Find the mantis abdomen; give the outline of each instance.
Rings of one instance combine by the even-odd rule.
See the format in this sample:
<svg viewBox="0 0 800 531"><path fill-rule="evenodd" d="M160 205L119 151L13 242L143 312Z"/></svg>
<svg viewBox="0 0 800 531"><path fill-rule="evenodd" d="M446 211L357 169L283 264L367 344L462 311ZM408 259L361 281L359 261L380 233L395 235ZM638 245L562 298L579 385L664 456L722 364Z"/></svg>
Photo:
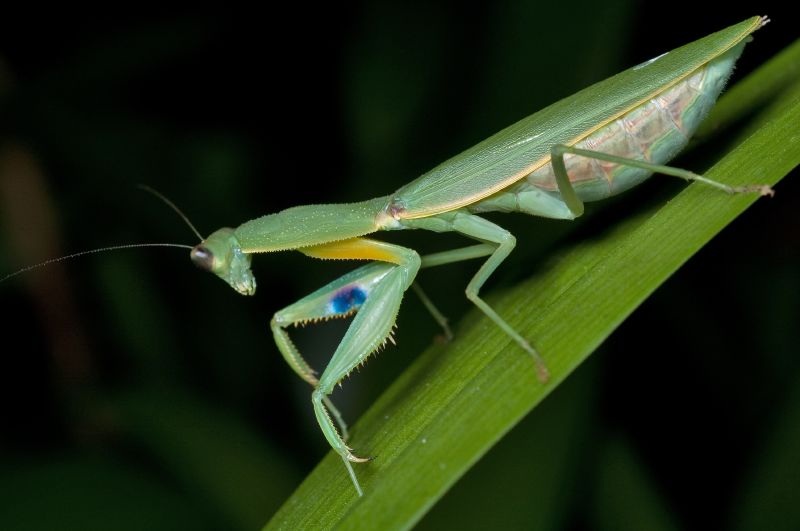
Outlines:
<svg viewBox="0 0 800 531"><path fill-rule="evenodd" d="M732 71L735 62L745 45L741 43L724 54L705 64L683 79L655 94L644 102L591 132L573 144L576 148L600 152L619 157L664 165L686 146L689 139L713 106ZM618 194L640 183L651 175L651 171L622 164L566 153L564 159L569 179L581 201L596 201ZM535 193L540 201L549 194L556 200L560 199L553 167L548 161L515 185L470 207L472 212L501 211L526 211L526 202L520 198ZM645 68L660 58L658 57L639 66ZM543 215L537 209L536 215Z"/></svg>

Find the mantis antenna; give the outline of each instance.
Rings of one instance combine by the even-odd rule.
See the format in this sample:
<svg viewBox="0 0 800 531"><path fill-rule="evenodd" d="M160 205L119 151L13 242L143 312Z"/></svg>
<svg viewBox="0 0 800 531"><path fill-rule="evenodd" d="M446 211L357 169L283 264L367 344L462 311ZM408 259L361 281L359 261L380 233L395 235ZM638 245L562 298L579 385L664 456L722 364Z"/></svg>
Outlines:
<svg viewBox="0 0 800 531"><path fill-rule="evenodd" d="M200 241L204 240L203 236L199 232L184 213L169 199L161 193L150 186L141 183L137 185L139 189L152 194L157 198L161 200L176 212L190 228L198 238Z"/></svg>
<svg viewBox="0 0 800 531"><path fill-rule="evenodd" d="M1 283L23 273L53 264L59 262L91 254L126 249L150 247L171 247L191 250L193 247L189 245L168 243L137 243L135 244L126 244L103 247L85 251L78 252L63 256L46 260L42 262L27 266L6 275L0 278ZM184 213L170 200L165 196L153 188L143 184L137 184L138 188L153 195L161 200L177 213L197 236L202 242L203 238L199 232Z"/></svg>
<svg viewBox="0 0 800 531"><path fill-rule="evenodd" d="M192 249L193 247L188 245L168 243L139 243L137 244L127 244L104 247L75 253L59 257L46 260L42 262L27 266L12 273L6 275L0 279L1 283L23 273L62 261L86 255L116 250L147 247L171 247L187 249Z"/></svg>

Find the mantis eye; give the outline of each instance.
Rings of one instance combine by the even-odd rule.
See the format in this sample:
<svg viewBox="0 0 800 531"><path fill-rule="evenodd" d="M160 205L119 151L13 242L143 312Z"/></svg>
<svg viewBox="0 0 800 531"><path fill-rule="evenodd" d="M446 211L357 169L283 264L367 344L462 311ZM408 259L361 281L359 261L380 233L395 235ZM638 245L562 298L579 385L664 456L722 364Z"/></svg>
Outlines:
<svg viewBox="0 0 800 531"><path fill-rule="evenodd" d="M206 271L212 271L213 269L215 259L213 253L206 247L199 245L192 249L190 256L193 263L199 268Z"/></svg>

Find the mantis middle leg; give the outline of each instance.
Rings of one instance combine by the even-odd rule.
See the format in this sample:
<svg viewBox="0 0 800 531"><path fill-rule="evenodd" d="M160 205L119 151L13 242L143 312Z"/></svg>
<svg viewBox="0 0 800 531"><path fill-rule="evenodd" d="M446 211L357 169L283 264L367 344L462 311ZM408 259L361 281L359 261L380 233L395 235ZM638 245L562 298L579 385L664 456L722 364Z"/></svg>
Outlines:
<svg viewBox="0 0 800 531"><path fill-rule="evenodd" d="M531 346L529 342L491 308L479 295L480 289L495 270L513 250L516 244L516 239L510 232L476 215L461 211L456 211L429 218L406 220L402 222L406 227L433 230L437 232L454 231L482 242L481 245L439 253L427 261L430 266L488 255L489 256L469 283L465 291L467 298L474 304L522 348L532 356L536 365L539 379L545 382L549 377L549 372L537 351Z"/></svg>

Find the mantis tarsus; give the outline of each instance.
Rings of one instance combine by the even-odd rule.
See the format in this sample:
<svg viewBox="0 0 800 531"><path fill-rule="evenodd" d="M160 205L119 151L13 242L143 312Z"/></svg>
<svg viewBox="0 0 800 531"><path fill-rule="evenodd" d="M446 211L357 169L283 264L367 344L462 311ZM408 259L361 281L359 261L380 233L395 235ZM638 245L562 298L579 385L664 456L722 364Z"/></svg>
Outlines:
<svg viewBox="0 0 800 531"><path fill-rule="evenodd" d="M346 445L347 427L328 397L336 385L385 342L390 340L402 297L421 268L483 257L487 258L466 288L466 296L533 358L539 381L545 384L549 376L544 361L535 348L479 297L481 287L514 248L516 240L509 232L479 216L483 211L517 212L558 219L574 219L583 213L583 202L603 199L631 188L655 172L703 182L730 193L753 191L771 195L768 186L732 188L684 170L664 166L684 145L714 103L750 35L767 22L765 18L755 17L634 67L541 110L440 165L390 195L358 203L300 206L216 231L190 251L194 264L219 276L241 294L252 295L257 284L249 266L253 253L296 250L315 258L367 260L371 261L275 314L270 324L278 349L295 372L313 387L312 401L316 417L328 442L343 460L359 495L361 490L350 462L365 462ZM286 329L291 325L354 314L353 320L324 371L318 377L293 344ZM422 257L412 249L364 237L379 230L425 229L437 232L457 232L481 243ZM431 302L419 291L427 307L439 322L444 322Z"/></svg>

